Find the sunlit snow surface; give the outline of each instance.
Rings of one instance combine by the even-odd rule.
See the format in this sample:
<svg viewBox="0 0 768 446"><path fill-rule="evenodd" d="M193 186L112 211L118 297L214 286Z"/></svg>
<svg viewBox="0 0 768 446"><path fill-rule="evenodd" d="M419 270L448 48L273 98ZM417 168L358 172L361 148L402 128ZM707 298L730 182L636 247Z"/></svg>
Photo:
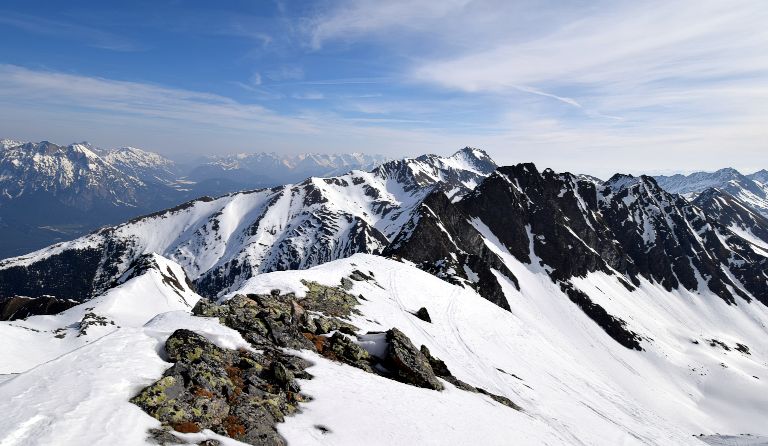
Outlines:
<svg viewBox="0 0 768 446"><path fill-rule="evenodd" d="M16 266L26 266L68 250L77 249L102 249L104 242L118 240L128 246L126 250L114 260L119 271L127 269L133 259L143 254L158 253L181 265L192 280L230 275L232 269L238 270L222 293L237 289L242 281L253 275L269 271L289 269L303 269L358 252L380 252L410 218L412 212L432 190L436 184L454 184L454 198L462 196L456 191L473 189L484 176L473 156L486 155L474 149L465 149L449 157L426 156L387 163L370 172L355 171L333 178L310 178L300 183L255 191L239 192L214 199L198 200L168 211L136 219L101 232L96 232L72 241L65 242L19 257L0 261L0 269Z"/></svg>
<svg viewBox="0 0 768 446"><path fill-rule="evenodd" d="M738 436L716 435L708 436L701 437L701 440L710 445L715 446L768 446L768 437L760 436L750 436L742 435Z"/></svg>
<svg viewBox="0 0 768 446"><path fill-rule="evenodd" d="M456 287L408 265L362 253L307 270L262 274L246 281L239 292L266 292L276 287L303 295L302 279L333 285L355 270L373 274L375 282L355 281L352 293L361 295L360 314L351 319L364 332L400 328L418 346L424 343L461 380L509 398L525 409L519 413L482 395L463 392L446 383L446 391L438 392L409 386L304 352L295 352L315 363L307 370L316 377L300 382L303 391L314 399L302 405L302 412L279 425L279 432L293 445L483 444L488 445L705 445L695 434L741 434L768 435L768 374L766 344L768 309L758 302L730 305L708 292L667 291L647 282L631 294L613 277L598 273L574 282L592 299L628 323L628 328L643 336L643 353L626 349L610 338L558 289L538 266L519 263L489 237L486 243L501 254L520 282L520 292L506 282L504 287L512 312L506 312L467 289ZM157 355L166 337L176 328L190 328L229 348L245 345L239 335L212 320L188 316L189 307L177 298L182 297L190 304L196 299L190 289L178 295L157 275L151 271L86 304L120 322L120 327L101 327L77 342L53 338L50 329L77 319L73 313L1 324L2 334L13 333L13 342L2 342L3 373L24 372L0 385L0 445L143 444L147 428L159 425L127 400L158 377L169 365ZM751 355L711 346L704 340L715 338L733 347L737 342L749 346ZM433 323L424 322L410 314L421 307L427 307ZM44 364L34 367L25 353L38 349L47 353L35 357ZM714 443L731 439L707 437L709 444L751 445L761 443ZM178 266L158 256L158 261L179 271ZM145 307L145 314L126 314Z"/></svg>

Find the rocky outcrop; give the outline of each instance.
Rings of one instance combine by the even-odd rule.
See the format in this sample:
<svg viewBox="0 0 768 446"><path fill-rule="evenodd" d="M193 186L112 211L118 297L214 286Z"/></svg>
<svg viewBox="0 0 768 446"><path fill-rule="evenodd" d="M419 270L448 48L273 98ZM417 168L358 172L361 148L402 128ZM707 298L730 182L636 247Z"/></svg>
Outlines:
<svg viewBox="0 0 768 446"><path fill-rule="evenodd" d="M435 390L442 390L443 386L437 379L429 362L425 356L411 343L410 339L399 330L394 328L386 332L386 340L388 344L387 353L384 364L388 365L394 376L397 380L421 387L429 388Z"/></svg>
<svg viewBox="0 0 768 446"><path fill-rule="evenodd" d="M298 403L307 399L299 391L295 377L310 377L304 370L309 364L297 357L282 354L277 350L270 350L262 354L242 350L238 351L226 350L218 347L202 336L187 330L177 330L166 340L165 349L168 359L175 363L160 380L145 389L131 401L170 428L178 432L198 432L205 429L254 445L285 445L284 441L274 426L298 410Z"/></svg>
<svg viewBox="0 0 768 446"><path fill-rule="evenodd" d="M444 362L438 358L434 357L426 346L422 345L420 349L421 353L430 365L436 376L450 383L456 387L463 390L475 393L481 393L490 397L494 400L515 410L522 411L522 408L506 397L488 392L484 389L470 385L465 382L458 379L452 374Z"/></svg>
<svg viewBox="0 0 768 446"><path fill-rule="evenodd" d="M751 295L768 304L768 260L732 228L738 222L746 233L746 227L757 237L768 236L768 221L728 197L713 192L703 194L698 204L708 204L704 211L681 197L664 191L652 178L617 175L604 182L550 170L538 171L533 164L526 163L500 168L460 201L454 202L435 192L425 199L383 254L412 262L422 269L455 284L475 289L482 296L503 308L510 309L502 288L504 280L517 287L517 280L499 256L488 248L486 240L533 269L544 273L563 290L564 294L620 344L630 349L641 350L640 340L622 320L611 315L572 285L571 280L595 272L612 275L629 290L640 284L641 277L671 290L680 287L697 292L704 286L732 305L738 298L749 300ZM714 218L709 213L729 208L728 217Z"/></svg>
<svg viewBox="0 0 768 446"><path fill-rule="evenodd" d="M435 191L424 200L383 254L390 257L407 260L414 263L421 269L454 284L470 287L486 299L509 311L509 307L498 278L493 271L497 271L515 287L519 287L517 279L504 263L502 259L485 245L482 235L470 222L471 216L466 213L461 203L452 203L442 191Z"/></svg>
<svg viewBox="0 0 768 446"><path fill-rule="evenodd" d="M406 335L396 328L380 333L358 334L359 330L346 319L357 311L358 298L348 293L343 286L331 287L312 282L304 282L307 289L304 298L274 290L268 294L237 295L219 305L203 298L193 309L194 315L217 318L223 324L236 330L253 346L254 350L228 350L219 347L204 337L188 330L177 330L165 342L165 355L174 365L166 371L161 379L141 391L131 401L162 422L163 428L149 433L152 441L162 444L182 443L172 432L198 432L205 429L254 445L285 445L274 426L301 409L299 403L311 401L309 397L302 394L298 380L312 378L306 370L310 365L307 361L284 352L284 348L310 350L332 360L402 383L439 391L444 388L438 376L466 391L486 394L497 401L515 409L520 409L503 396L494 395L453 378L444 363L431 355L425 345L418 350ZM376 280L371 276L356 270L346 281Z"/></svg>
<svg viewBox="0 0 768 446"><path fill-rule="evenodd" d="M24 296L15 296L4 298L0 298L0 320L13 320L22 319L34 315L46 315L57 314L79 303L75 301L66 299L60 299L53 296L44 295L37 298L32 298Z"/></svg>

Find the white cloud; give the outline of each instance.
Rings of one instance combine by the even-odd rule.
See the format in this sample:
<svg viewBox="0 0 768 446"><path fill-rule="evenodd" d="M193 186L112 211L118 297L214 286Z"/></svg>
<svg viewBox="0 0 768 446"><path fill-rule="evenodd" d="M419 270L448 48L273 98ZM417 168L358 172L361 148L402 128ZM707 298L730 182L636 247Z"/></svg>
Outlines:
<svg viewBox="0 0 768 446"><path fill-rule="evenodd" d="M294 99L305 100L320 100L325 99L325 95L323 93L317 92L307 92L303 93L297 93L292 96Z"/></svg>
<svg viewBox="0 0 768 446"><path fill-rule="evenodd" d="M411 62L404 69L405 80L419 84L434 95L459 93L484 100L489 105L478 114L505 102L507 113L490 119L486 128L467 129L478 145L485 141L505 163L536 159L550 166L605 174L613 170L710 168L731 164L749 169L768 165L768 136L768 68L768 4L761 0L672 0L568 2L564 1L517 1L475 0L464 2L377 2L353 0L318 17L309 38L316 47L339 41L372 43Z"/></svg>
<svg viewBox="0 0 768 446"><path fill-rule="evenodd" d="M242 150L327 151L360 150L394 155L452 151L464 145L482 146L503 163L533 161L544 167L608 176L616 171L712 169L729 165L747 170L768 166L768 39L768 4L758 1L669 0L623 1L490 0L410 1L344 0L311 20L304 36L316 51L345 56L344 46L361 42L372 43L377 55L403 64L388 66L386 72L339 71L337 79L318 80L295 64L259 70L265 85L241 84L249 93L247 100L310 99L305 90L326 100L290 104L306 109L278 112L262 106L213 94L0 65L0 132L39 125L41 119L86 139L99 132L122 146L132 142L116 138L142 134L149 148L202 152ZM368 84L376 86L376 96L355 95ZM272 88L272 95L267 98L264 86Z"/></svg>
<svg viewBox="0 0 768 446"><path fill-rule="evenodd" d="M401 27L420 22L425 23L440 19L460 9L472 0L419 1L401 0L380 1L374 0L363 0L351 1L347 0L338 3L335 8L311 20L309 24L309 32L311 40L311 45L315 48L319 48L328 40L353 38L359 35L385 31L393 27Z"/></svg>
<svg viewBox="0 0 768 446"><path fill-rule="evenodd" d="M29 69L11 65L0 65L0 134L31 140L51 140L63 143L86 139L103 147L133 145L188 159L190 155L252 150L279 150L287 153L312 151L317 152L363 151L384 153L397 156L428 151L448 152L457 149L456 145L447 139L419 129L388 128L384 125L408 122L351 120L332 113L307 110L291 114L281 114L256 104L247 104L219 95L148 84Z"/></svg>
<svg viewBox="0 0 768 446"><path fill-rule="evenodd" d="M21 14L7 10L0 10L0 25L9 28L13 28L36 34L52 36L63 39L81 41L91 47L114 51L125 52L141 51L143 49L120 35L105 31L89 25L85 26L77 23L54 20L27 14ZM3 29L5 33L15 32Z"/></svg>

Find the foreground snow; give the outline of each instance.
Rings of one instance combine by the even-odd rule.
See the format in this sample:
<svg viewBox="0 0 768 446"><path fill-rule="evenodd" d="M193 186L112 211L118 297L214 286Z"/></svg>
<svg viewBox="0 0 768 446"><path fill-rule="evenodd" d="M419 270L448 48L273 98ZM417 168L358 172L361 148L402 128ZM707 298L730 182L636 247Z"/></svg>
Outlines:
<svg viewBox="0 0 768 446"><path fill-rule="evenodd" d="M458 379L507 397L525 409L519 413L483 395L461 391L446 383L442 392L413 387L324 359L310 352L295 352L315 364L308 369L315 379L301 381L302 391L315 399L302 405L302 412L279 425L279 432L292 444L356 445L360 444L617 445L705 445L696 435L724 433L768 435L764 419L768 406L765 340L768 310L758 302L727 306L722 299L707 293L667 292L648 282L631 294L612 277L600 273L574 282L596 302L628 322L630 329L645 337L643 353L626 349L610 338L535 267L515 261L489 237L485 242L502 255L522 285L519 292L510 284L504 287L512 312L507 312L467 289L456 287L408 265L372 255L357 255L307 270L269 273L250 278L238 292L261 293L277 288L303 295L303 279L334 286L356 269L373 276L376 282L356 281L351 292L364 297L352 322L364 332L400 328L417 346L423 344L444 361ZM142 388L157 379L169 365L160 355L165 338L177 328L189 328L228 348L246 347L240 335L210 319L192 317L187 313L198 297L188 288L178 292L153 269L87 303L58 315L0 324L4 339L15 339L2 344L3 372L21 374L0 384L0 441L1 445L144 444L147 430L160 424L127 401ZM73 325L63 339L51 337L55 328L75 324L88 311L104 315L117 324L97 327L78 338ZM711 346L704 340L713 338L733 347L738 343L750 346L750 354ZM754 445L719 436L706 438L710 444ZM426 323L411 314L421 307L427 308L433 323ZM157 256L161 270L181 271L177 264ZM204 433L188 438L197 441L211 435ZM759 437L740 437L735 440L749 441Z"/></svg>
<svg viewBox="0 0 768 446"><path fill-rule="evenodd" d="M717 421L708 417L695 424L687 421L696 405L688 395L672 394L663 382L665 373L676 372L676 364L660 364L646 353L626 350L606 335L544 277L519 264L523 295L509 289L510 299L526 299L517 303L511 300L513 313L505 312L470 291L453 286L403 264L373 256L358 255L305 271L299 276L292 272L278 272L251 278L242 291L263 292L275 287L292 289L301 294L300 278L332 285L355 269L373 272L379 285L357 282L353 291L366 297L360 307L363 314L352 321L365 330L384 330L396 325L418 345L424 344L447 364L457 378L512 399L525 409L525 414L507 413L500 422L494 421L494 408L483 411L489 422L475 425L464 404L454 400L449 412L430 425L416 399L406 391L398 393L391 383L386 391L354 392L355 386L336 382L355 382L355 371L348 371L343 380L330 379L334 365L321 368L316 379L302 385L315 399L303 413L286 421L280 431L296 444L305 444L310 436L320 438L326 444L348 444L344 433L352 430L381 444L424 442L445 443L446 439L474 431L473 437L491 435L486 444L555 444L702 444L691 435L706 432L740 432L760 430L759 409L749 422L740 419L743 413ZM417 423L425 429L401 429L394 439L377 442L376 426L366 425L358 414L377 414L388 420L395 412L399 413L394 423ZM424 305L428 310L434 323L425 323L410 314ZM320 436L305 427L320 424L339 434ZM448 394L434 397L433 407L443 407ZM351 418L333 416L339 405L345 407ZM766 408L766 396L758 396ZM400 409L392 412L392 403Z"/></svg>

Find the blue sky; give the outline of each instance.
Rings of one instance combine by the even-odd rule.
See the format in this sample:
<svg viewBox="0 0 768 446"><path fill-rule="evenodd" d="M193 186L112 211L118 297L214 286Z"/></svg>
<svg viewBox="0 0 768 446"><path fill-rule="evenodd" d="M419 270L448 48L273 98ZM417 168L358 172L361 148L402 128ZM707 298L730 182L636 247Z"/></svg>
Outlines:
<svg viewBox="0 0 768 446"><path fill-rule="evenodd" d="M393 156L451 152L468 144L486 149L501 163L533 161L541 166L607 176L614 172L669 172L732 166L748 171L768 167L768 3L761 1L555 1L445 0L440 2L391 0L291 1L136 1L126 2L5 0L0 6L0 136L65 143L86 140L104 147L133 145L180 159L201 154L245 151L314 152L362 151Z"/></svg>

